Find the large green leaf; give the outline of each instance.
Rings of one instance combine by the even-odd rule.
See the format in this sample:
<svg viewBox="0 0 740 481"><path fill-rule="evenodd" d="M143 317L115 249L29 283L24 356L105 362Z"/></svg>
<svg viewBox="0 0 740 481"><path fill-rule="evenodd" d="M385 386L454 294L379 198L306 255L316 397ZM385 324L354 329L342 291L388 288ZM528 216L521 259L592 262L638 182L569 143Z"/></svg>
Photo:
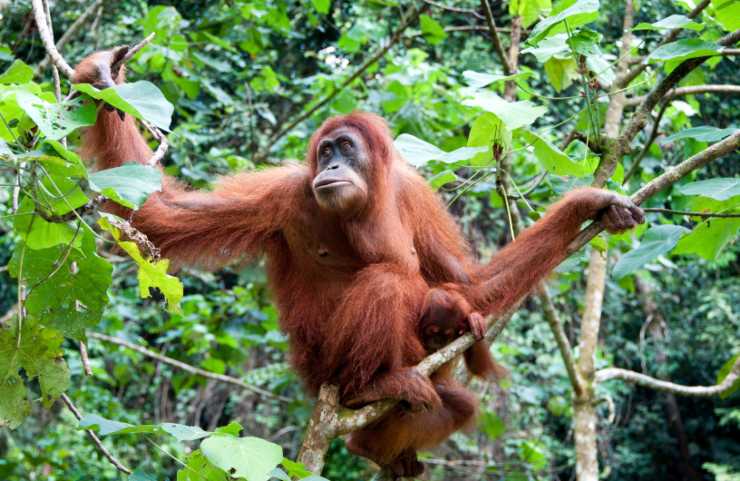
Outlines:
<svg viewBox="0 0 740 481"><path fill-rule="evenodd" d="M683 195L697 195L707 197L721 201L727 200L732 197L740 195L740 178L713 178L711 179L697 181L682 185L677 187L676 190Z"/></svg>
<svg viewBox="0 0 740 481"><path fill-rule="evenodd" d="M223 435L214 435L202 441L200 449L209 461L233 477L244 478L248 481L269 481L270 473L283 461L282 446L254 437L246 437L240 438Z"/></svg>
<svg viewBox="0 0 740 481"><path fill-rule="evenodd" d="M474 107L478 107L495 115L504 123L508 130L512 131L520 127L531 125L535 120L546 113L547 109L542 106L537 106L527 101L508 102L493 92L482 90L474 92L473 97L465 100L463 104Z"/></svg>
<svg viewBox="0 0 740 481"><path fill-rule="evenodd" d="M549 14L551 9L551 0L511 0L509 3L509 12L512 17L517 16L522 18L523 27L527 28L541 17Z"/></svg>
<svg viewBox="0 0 740 481"><path fill-rule="evenodd" d="M465 161L486 150L485 148L475 147L462 147L450 152L445 152L432 144L413 136L409 134L401 134L394 142L394 146L409 163L416 167L420 167L426 164L431 160L435 160L446 163L453 163Z"/></svg>
<svg viewBox="0 0 740 481"><path fill-rule="evenodd" d="M78 128L94 124L96 116L95 105L87 104L80 107L75 106L70 110L67 104L52 104L26 91L18 91L15 96L18 104L33 121L42 133L49 139L58 140L68 135Z"/></svg>
<svg viewBox="0 0 740 481"><path fill-rule="evenodd" d="M162 174L158 169L145 165L133 163L128 163L119 167L96 172L89 175L89 180L91 189L128 208L138 209L153 192L160 191L162 187Z"/></svg>
<svg viewBox="0 0 740 481"><path fill-rule="evenodd" d="M597 19L599 14L599 0L576 0L571 6L537 23L528 38L528 43L535 44L545 37L549 35L566 31L566 21L569 28L572 30L580 26L591 22Z"/></svg>
<svg viewBox="0 0 740 481"><path fill-rule="evenodd" d="M555 146L540 136L530 131L524 130L520 133L525 140L533 146L535 155L537 158L548 171L557 175L583 177L592 174L595 168L589 161L579 162L572 159Z"/></svg>
<svg viewBox="0 0 740 481"><path fill-rule="evenodd" d="M711 218L702 222L693 229L691 233L682 238L673 252L675 254L696 254L708 260L714 260L721 251L729 242L735 238L740 227L740 219L734 218Z"/></svg>
<svg viewBox="0 0 740 481"><path fill-rule="evenodd" d="M640 23L632 29L636 31L643 30L656 30L654 31L670 30L678 28L688 29L696 31L699 31L703 29L703 25L693 21L684 15L674 14L653 23Z"/></svg>
<svg viewBox="0 0 740 481"><path fill-rule="evenodd" d="M24 62L18 59L16 59L0 76L0 84L21 84L32 81L34 74L34 70Z"/></svg>
<svg viewBox="0 0 740 481"><path fill-rule="evenodd" d="M330 6L331 2L330 0L311 0L312 4L318 13L324 14L328 14Z"/></svg>
<svg viewBox="0 0 740 481"><path fill-rule="evenodd" d="M730 127L722 129L710 126L698 126L685 129L680 131L665 138L661 143L666 143L689 138L699 141L706 142L715 142L723 139L731 135L737 131L737 129Z"/></svg>
<svg viewBox="0 0 740 481"><path fill-rule="evenodd" d="M118 85L100 90L89 84L76 84L72 86L77 90L88 95L93 98L102 100L122 111L130 114L137 118L149 121L161 129L169 131L172 115L174 108L155 85L147 81L139 81Z"/></svg>
<svg viewBox="0 0 740 481"><path fill-rule="evenodd" d="M708 42L697 38L686 38L670 43L661 46L655 49L647 58L651 61L656 61L663 62L671 60L679 62L692 58L717 55L719 51L718 45L712 42Z"/></svg>
<svg viewBox="0 0 740 481"><path fill-rule="evenodd" d="M13 374L5 379L0 381L0 428L6 427L13 429L19 426L26 417L30 414L31 408L31 404L28 398L28 393L25 385L21 377L17 374Z"/></svg>
<svg viewBox="0 0 740 481"><path fill-rule="evenodd" d="M651 228L644 234L639 246L623 255L616 264L612 273L615 278L619 279L641 268L658 257L667 253L673 249L679 241L689 230L684 227L676 225L661 225Z"/></svg>
<svg viewBox="0 0 740 481"><path fill-rule="evenodd" d="M186 465L178 471L176 481L226 481L229 479L224 471L210 463L200 450L196 450L186 457Z"/></svg>
<svg viewBox="0 0 740 481"><path fill-rule="evenodd" d="M715 17L726 31L734 31L740 28L740 3L736 0L711 0L711 4L713 8Z"/></svg>
<svg viewBox="0 0 740 481"><path fill-rule="evenodd" d="M77 229L72 227L66 223L58 222L48 222L37 214L33 201L29 198L24 198L19 207L13 222L15 231L31 250L45 249L60 245L66 245L72 243L72 247L79 247L81 243L81 236Z"/></svg>
<svg viewBox="0 0 740 481"><path fill-rule="evenodd" d="M81 232L83 236L81 249L68 249L63 245L41 250L32 250L19 243L9 264L9 272L16 278L22 271L23 281L29 290L25 305L29 319L60 330L64 335L77 339L83 339L85 328L96 326L108 301L107 290L111 283L112 265L95 254L95 243L92 234L83 228Z"/></svg>
<svg viewBox="0 0 740 481"><path fill-rule="evenodd" d="M466 82L471 88L476 89L484 88L489 85L532 76L534 73L530 71L524 72L520 72L511 75L497 74L493 74L478 72L471 70L465 70L462 74Z"/></svg>

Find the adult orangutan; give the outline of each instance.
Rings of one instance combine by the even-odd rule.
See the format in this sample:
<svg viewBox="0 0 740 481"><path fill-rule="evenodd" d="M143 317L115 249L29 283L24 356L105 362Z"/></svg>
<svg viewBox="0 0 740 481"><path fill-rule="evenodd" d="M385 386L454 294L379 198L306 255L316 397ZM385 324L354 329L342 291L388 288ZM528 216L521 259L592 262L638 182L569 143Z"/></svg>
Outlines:
<svg viewBox="0 0 740 481"><path fill-rule="evenodd" d="M210 192L189 190L167 177L162 192L154 195L132 216L132 222L173 261L215 268L233 260L266 255L269 280L280 315L281 326L291 339L292 363L313 395L323 382L339 384L342 403L353 407L387 397L403 401L381 420L350 436L349 449L392 469L398 476L414 476L424 469L416 458L416 449L435 446L471 420L476 410L476 399L444 369L428 379L412 369L427 353L418 330L422 307L430 286L449 284L481 315L503 312L526 294L564 258L567 247L585 220L599 218L612 232L627 229L642 221L642 212L626 198L599 189L583 189L571 192L535 224L481 267L472 261L464 239L440 199L394 149L389 131L382 118L365 112L329 118L311 137L305 165L290 165L225 177ZM130 161L145 163L152 154L132 118L101 108L96 123L84 134L83 155L96 161L101 170ZM89 82L101 87L123 81L123 72L110 72L110 67L126 50L96 52L77 65L74 82Z"/></svg>

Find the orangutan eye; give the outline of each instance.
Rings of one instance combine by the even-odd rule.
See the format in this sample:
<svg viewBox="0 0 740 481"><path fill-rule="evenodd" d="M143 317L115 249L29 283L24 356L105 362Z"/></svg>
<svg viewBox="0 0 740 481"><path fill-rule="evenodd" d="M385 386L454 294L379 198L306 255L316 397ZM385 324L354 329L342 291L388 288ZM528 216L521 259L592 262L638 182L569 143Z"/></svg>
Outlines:
<svg viewBox="0 0 740 481"><path fill-rule="evenodd" d="M332 152L331 149L331 147L327 145L322 148L320 152L320 156L325 159L330 157Z"/></svg>
<svg viewBox="0 0 740 481"><path fill-rule="evenodd" d="M349 152L352 150L353 146L353 144L348 140L343 140L340 145L341 148L343 152Z"/></svg>

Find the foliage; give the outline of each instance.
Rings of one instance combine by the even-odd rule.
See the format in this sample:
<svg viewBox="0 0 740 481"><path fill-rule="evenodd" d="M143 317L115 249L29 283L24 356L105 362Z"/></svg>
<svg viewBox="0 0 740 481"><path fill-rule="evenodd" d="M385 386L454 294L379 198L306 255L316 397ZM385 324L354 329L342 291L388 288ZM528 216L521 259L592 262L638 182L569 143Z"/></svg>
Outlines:
<svg viewBox="0 0 740 481"><path fill-rule="evenodd" d="M135 209L162 186L159 170L130 164L104 172L91 172L75 152L82 128L92 124L100 101L169 132L165 171L201 189L219 175L303 157L310 133L328 116L362 108L388 118L398 149L445 198L482 256L504 243L507 217L494 177L501 157L509 156L518 207L534 221L563 191L590 183L602 156L597 141L604 124L608 88L615 80L623 4L619 2L526 0L492 3L499 28L520 15L526 32L518 73L505 76L486 31L458 29L485 23L473 15L430 7L375 64L353 77L354 73L402 22L407 2L373 2L266 0L151 2L129 0L105 3L61 51L71 64L96 49L136 42L154 31L154 40L128 63L130 83L100 90L90 85L61 86L80 95L56 98L49 71L36 71L44 53L34 27L29 2L0 2L0 177L6 188L0 195L0 260L8 269L0 273L0 313L22 300L23 309L0 320L0 427L0 468L0 479L120 479L114 468L97 454L71 416L56 401L65 391L86 414L79 426L95 429L120 459L137 470L128 479L224 480L236 476L249 481L309 476L294 460L311 408L287 363L287 347L259 265L233 267L214 274L184 269L172 275L168 261L120 234L125 221L101 213L108 200ZM600 362L669 377L685 384L714 384L724 364L738 353L738 218L703 218L655 212L648 228L597 240L615 256L605 302L606 334ZM455 436L443 450L424 454L432 479L567 479L573 472L571 391L557 348L537 304L520 311L494 349L513 377L499 388L476 382L483 399L479 430ZM601 456L609 479L670 479L685 460L706 478L732 479L740 469L736 399L677 401L691 449L686 460L677 445L681 435L666 418L659 395L610 383L600 388L614 400L617 421L600 426L604 435ZM626 88L629 98L643 95L684 59L710 55L711 59L685 79L681 86L733 83L737 61L723 55L717 38L738 28L737 3L715 0L698 18L688 18L691 2L639 1L631 55L648 55L649 67ZM646 129L610 179L610 190L632 192L672 165L737 132L738 98L709 95L677 98L658 119L658 140L638 155L651 133ZM740 213L737 152L651 198L648 206L708 213ZM582 312L584 252L564 262L549 284L572 341ZM112 335L215 374L225 374L283 397L273 398L186 372L121 346L112 347L89 332ZM637 276L653 281L671 334L668 341L645 341L640 329L645 321L633 286ZM342 440L333 442L324 475L331 479L369 479L372 468L348 453ZM87 7L76 1L61 0L50 5L57 39ZM323 98L331 100L282 137L276 133ZM84 377L79 342L88 343L93 377ZM673 41L659 45L661 36L674 27L681 30ZM479 2L468 0L446 4L477 10ZM519 100L506 99L505 89L514 85ZM561 144L571 130L581 135L567 146ZM623 184L625 172L636 163L637 172Z"/></svg>

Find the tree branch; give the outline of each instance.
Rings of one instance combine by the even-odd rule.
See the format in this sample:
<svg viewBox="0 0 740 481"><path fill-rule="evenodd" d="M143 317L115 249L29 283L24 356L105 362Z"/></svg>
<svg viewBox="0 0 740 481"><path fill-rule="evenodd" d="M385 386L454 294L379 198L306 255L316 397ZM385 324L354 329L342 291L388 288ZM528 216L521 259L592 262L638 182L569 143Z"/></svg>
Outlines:
<svg viewBox="0 0 740 481"><path fill-rule="evenodd" d="M475 10L445 5L431 0L422 0L427 4L433 7L450 12L471 15L479 19L483 19L485 17Z"/></svg>
<svg viewBox="0 0 740 481"><path fill-rule="evenodd" d="M131 470L120 462L102 443L102 442L94 431L86 429L85 432L95 445L98 451L120 472L128 475L133 474ZM82 416L80 412L66 394L62 393L61 398L64 403L78 421L82 419Z"/></svg>
<svg viewBox="0 0 740 481"><path fill-rule="evenodd" d="M716 85L701 85L675 88L670 90L665 94L664 99L672 99L680 96L689 95L695 95L709 93L734 94L740 94L740 86L731 84L718 84ZM633 106L638 105L644 101L646 96L628 97L625 102L625 106Z"/></svg>
<svg viewBox="0 0 740 481"><path fill-rule="evenodd" d="M277 141L288 133L294 128L330 102L346 87L359 77L371 66L381 59L395 44L399 42L405 30L418 19L421 14L429 8L427 4L419 10L413 5L407 13L406 18L401 24L393 33L386 44L379 49L349 76L336 87L327 95L310 108L299 115L271 137L269 141L270 146L274 145ZM258 159L266 157L267 153L255 156Z"/></svg>
<svg viewBox="0 0 740 481"><path fill-rule="evenodd" d="M487 0L481 0L481 6L485 16L486 21L494 48L502 64L503 70L506 75L511 75L513 72L510 61L505 52L499 36L489 1Z"/></svg>
<svg viewBox="0 0 740 481"><path fill-rule="evenodd" d="M631 68L617 77L615 84L617 88L621 88L625 87L648 67L647 58L643 57ZM668 32L661 40L657 46L664 45L673 41L676 39L682 30L681 28L677 28ZM692 19L696 18L710 3L711 0L702 0L687 16ZM635 63L637 59L630 59L630 63Z"/></svg>
<svg viewBox="0 0 740 481"><path fill-rule="evenodd" d="M48 55L55 66L68 78L72 76L74 72L73 68L67 63L56 48L52 35L47 22L44 6L42 0L32 0L32 8L35 20L40 37Z"/></svg>
<svg viewBox="0 0 740 481"><path fill-rule="evenodd" d="M644 374L629 370L618 368L608 368L597 371L596 376L596 382L603 382L613 379L619 379L627 382L637 384L655 390L672 393L676 395L698 397L710 397L722 394L728 391L732 388L734 383L740 379L740 357L735 362L731 370L721 383L711 386L686 386L655 378Z"/></svg>
<svg viewBox="0 0 740 481"><path fill-rule="evenodd" d="M91 338L118 345L137 352L148 357L186 372L213 380L238 386L262 396L286 402L292 402L292 399L275 394L271 392L249 384L240 379L230 376L216 373L192 366L183 362L158 353L136 344L130 342L123 339L95 332L89 332L88 335Z"/></svg>
<svg viewBox="0 0 740 481"><path fill-rule="evenodd" d="M70 26L56 43L57 52L62 49L80 29L84 24L96 11L103 4L104 0L95 0ZM43 71L49 63L49 57L45 57L39 64L38 71Z"/></svg>

